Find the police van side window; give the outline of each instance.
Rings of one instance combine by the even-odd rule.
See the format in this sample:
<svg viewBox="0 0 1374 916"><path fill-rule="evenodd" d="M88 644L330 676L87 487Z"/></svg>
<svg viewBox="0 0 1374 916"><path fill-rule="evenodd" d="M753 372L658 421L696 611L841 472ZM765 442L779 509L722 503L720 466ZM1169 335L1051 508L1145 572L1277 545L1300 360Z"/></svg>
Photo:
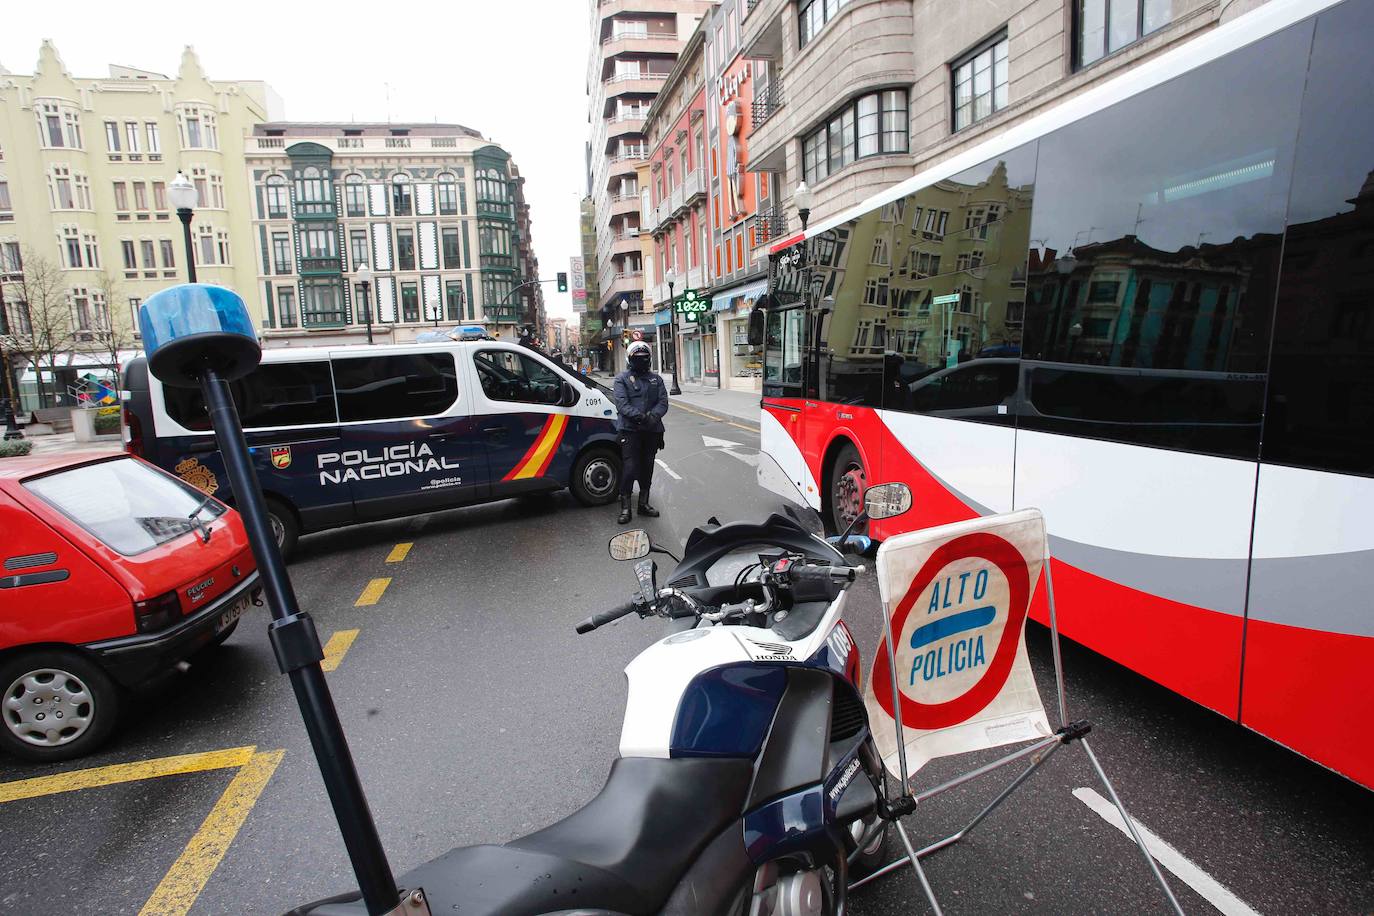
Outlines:
<svg viewBox="0 0 1374 916"><path fill-rule="evenodd" d="M557 405L561 398L562 378L551 369L527 355L507 350L482 350L475 355L474 361L483 390L488 399L550 405Z"/></svg>
<svg viewBox="0 0 1374 916"><path fill-rule="evenodd" d="M432 416L444 413L453 405L458 396L456 365L451 354L444 352L332 359L341 422L370 421Z"/></svg>
<svg viewBox="0 0 1374 916"><path fill-rule="evenodd" d="M328 362L283 362L263 364L242 379L231 383L231 391L243 425L245 429L297 426L331 425L337 422L334 399L334 388ZM185 428L195 431L209 431L210 424L200 389L163 387L167 415Z"/></svg>

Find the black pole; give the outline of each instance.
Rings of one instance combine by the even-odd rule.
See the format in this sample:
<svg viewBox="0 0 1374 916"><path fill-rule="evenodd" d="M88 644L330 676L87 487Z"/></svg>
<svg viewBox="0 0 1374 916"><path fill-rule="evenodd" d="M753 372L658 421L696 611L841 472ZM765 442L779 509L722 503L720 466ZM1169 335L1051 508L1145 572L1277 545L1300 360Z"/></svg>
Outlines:
<svg viewBox="0 0 1374 916"><path fill-rule="evenodd" d="M370 286L369 282L363 281L361 285L363 286L364 310L366 325L367 337L367 341L369 345L373 344L373 335L371 309Z"/></svg>
<svg viewBox="0 0 1374 916"><path fill-rule="evenodd" d="M670 301L670 326L672 345L673 366L672 381L670 389L670 395L679 395L683 394L679 381L679 362L677 350L677 317L673 283L669 281Z"/></svg>
<svg viewBox="0 0 1374 916"><path fill-rule="evenodd" d="M194 212L189 208L178 208L177 214L183 226L184 244L187 260L188 282L197 283L193 242L191 230L191 224Z"/></svg>
<svg viewBox="0 0 1374 916"><path fill-rule="evenodd" d="M289 677L361 892L370 916L381 916L397 908L399 894L319 661L323 655L313 622L307 613L301 612L268 519L266 508L227 383L212 369L205 368L199 380L240 514L245 525L273 619L268 631L280 666Z"/></svg>

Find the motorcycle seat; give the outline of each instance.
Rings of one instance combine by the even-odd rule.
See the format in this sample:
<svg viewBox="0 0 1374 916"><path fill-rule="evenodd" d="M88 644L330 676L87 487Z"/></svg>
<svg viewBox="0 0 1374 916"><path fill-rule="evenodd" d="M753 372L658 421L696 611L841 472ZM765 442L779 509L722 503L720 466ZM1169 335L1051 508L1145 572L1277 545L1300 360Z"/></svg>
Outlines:
<svg viewBox="0 0 1374 916"><path fill-rule="evenodd" d="M754 771L751 760L737 758L617 758L600 793L585 806L552 825L503 845L459 847L397 878L400 888L424 888L432 912L456 912L468 916L529 916L569 911L634 915L658 913L705 846L741 816ZM353 906L300 910L320 916L358 912Z"/></svg>

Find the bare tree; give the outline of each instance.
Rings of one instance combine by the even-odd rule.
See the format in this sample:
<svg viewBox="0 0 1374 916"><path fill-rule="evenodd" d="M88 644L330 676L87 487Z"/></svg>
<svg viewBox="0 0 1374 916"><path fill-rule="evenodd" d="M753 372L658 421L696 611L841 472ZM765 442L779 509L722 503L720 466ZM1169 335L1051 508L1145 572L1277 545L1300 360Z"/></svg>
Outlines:
<svg viewBox="0 0 1374 916"><path fill-rule="evenodd" d="M121 279L107 269L96 280L90 290L101 300L92 317L92 327L98 347L93 354L98 365L108 370L114 379L114 389L117 396L121 387L119 356L121 352L135 348L134 328L124 320L125 311L116 304L124 300Z"/></svg>
<svg viewBox="0 0 1374 916"><path fill-rule="evenodd" d="M17 277L3 281L3 295L9 319L1 327L5 351L22 353L34 368L37 377L40 405L47 399L42 369L45 365L55 381L57 356L72 347L75 329L62 270L52 260L27 245L22 252L22 264Z"/></svg>

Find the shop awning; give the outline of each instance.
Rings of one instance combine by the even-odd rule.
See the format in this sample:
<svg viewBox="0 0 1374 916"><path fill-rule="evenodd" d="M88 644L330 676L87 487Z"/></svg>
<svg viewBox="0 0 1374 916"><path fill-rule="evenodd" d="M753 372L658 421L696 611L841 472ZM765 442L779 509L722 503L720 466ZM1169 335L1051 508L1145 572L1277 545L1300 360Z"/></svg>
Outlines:
<svg viewBox="0 0 1374 916"><path fill-rule="evenodd" d="M736 300L743 298L754 299L766 292L768 285L767 277L715 294L712 298L713 311L725 311L734 306Z"/></svg>

